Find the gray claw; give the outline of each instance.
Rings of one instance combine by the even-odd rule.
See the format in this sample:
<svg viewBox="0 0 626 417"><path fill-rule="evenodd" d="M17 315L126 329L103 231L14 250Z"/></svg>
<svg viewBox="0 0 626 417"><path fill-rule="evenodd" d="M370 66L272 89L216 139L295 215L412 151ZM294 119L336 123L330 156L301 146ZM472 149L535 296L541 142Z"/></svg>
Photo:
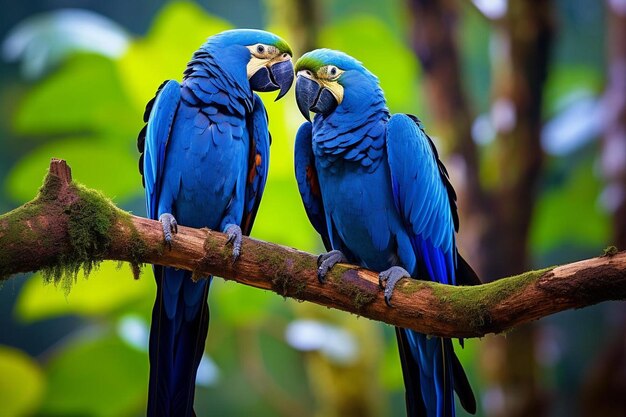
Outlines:
<svg viewBox="0 0 626 417"><path fill-rule="evenodd" d="M170 250L171 250L171 243L173 238L172 233L175 234L178 232L177 223L176 219L172 214L168 213L162 213L158 220L162 223L162 227L164 235L164 239Z"/></svg>
<svg viewBox="0 0 626 417"><path fill-rule="evenodd" d="M329 252L319 255L317 260L318 268L317 273L318 281L323 284L325 282L325 278L330 269L338 263L347 263L348 261L342 252L338 250L333 250Z"/></svg>
<svg viewBox="0 0 626 417"><path fill-rule="evenodd" d="M384 287L384 296L386 304L390 307L392 307L391 300L395 286L402 278L411 278L410 274L403 268L398 266L393 266L379 274L379 285L382 290Z"/></svg>
<svg viewBox="0 0 626 417"><path fill-rule="evenodd" d="M225 245L231 244L233 245L233 249L232 253L233 257L233 263L237 261L241 253L242 232L240 226L233 224L229 224L226 228L224 232L228 235L228 239Z"/></svg>

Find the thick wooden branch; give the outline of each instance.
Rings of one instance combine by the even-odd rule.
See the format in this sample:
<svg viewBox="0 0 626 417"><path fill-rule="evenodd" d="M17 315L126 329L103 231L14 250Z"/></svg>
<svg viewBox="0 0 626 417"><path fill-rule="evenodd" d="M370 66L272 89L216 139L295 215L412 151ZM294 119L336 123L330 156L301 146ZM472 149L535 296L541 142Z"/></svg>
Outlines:
<svg viewBox="0 0 626 417"><path fill-rule="evenodd" d="M626 252L608 254L604 256L558 267L535 271L474 287L455 287L415 280L404 280L398 284L391 309L385 304L376 273L350 265L338 265L329 275L325 284L319 283L316 276L316 256L291 248L244 237L241 257L234 263L224 234L209 230L180 227L170 249L164 246L160 223L121 211L99 193L72 183L70 171L64 161L53 160L44 185L35 199L21 207L0 217L0 276L6 279L13 274L44 269L50 277L58 279L65 274L71 279L81 266L89 268L95 262L107 259L140 263L154 263L193 271L197 277L212 274L250 286L273 291L283 296L309 301L391 324L414 329L427 334L466 338L501 332L516 326L566 309L580 308L608 300L624 300L626 296Z"/></svg>

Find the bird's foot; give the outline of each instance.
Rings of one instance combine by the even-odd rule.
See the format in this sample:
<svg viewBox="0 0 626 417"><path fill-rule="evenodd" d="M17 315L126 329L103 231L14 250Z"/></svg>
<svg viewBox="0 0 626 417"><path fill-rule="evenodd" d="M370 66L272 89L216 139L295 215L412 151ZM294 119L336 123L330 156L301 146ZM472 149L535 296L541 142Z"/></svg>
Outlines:
<svg viewBox="0 0 626 417"><path fill-rule="evenodd" d="M227 234L228 238L226 245L232 244L233 248L232 252L233 258L233 263L237 261L241 253L242 233L241 229L238 225L230 224L225 227L224 233Z"/></svg>
<svg viewBox="0 0 626 417"><path fill-rule="evenodd" d="M177 222L175 218L172 214L168 213L164 213L159 217L159 221L161 222L164 235L165 242L171 251L172 244L171 243L173 238L172 234L176 234L178 230L178 226Z"/></svg>
<svg viewBox="0 0 626 417"><path fill-rule="evenodd" d="M384 289L384 296L386 304L391 308L391 300L395 286L402 278L411 278L410 274L404 268L397 266L393 266L379 274L379 285L381 289Z"/></svg>
<svg viewBox="0 0 626 417"><path fill-rule="evenodd" d="M325 278L328 272L338 263L347 263L348 261L344 254L338 250L333 250L329 252L319 255L317 262L318 268L317 275L319 282L323 284L325 282Z"/></svg>

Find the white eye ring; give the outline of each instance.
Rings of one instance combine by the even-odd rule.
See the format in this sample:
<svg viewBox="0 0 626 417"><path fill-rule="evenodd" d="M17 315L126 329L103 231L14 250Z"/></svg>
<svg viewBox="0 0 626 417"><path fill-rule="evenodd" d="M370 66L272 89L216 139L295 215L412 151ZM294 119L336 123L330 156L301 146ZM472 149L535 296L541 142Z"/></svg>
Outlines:
<svg viewBox="0 0 626 417"><path fill-rule="evenodd" d="M328 70L328 74L332 77L334 77L338 74L338 70L337 67L333 66L330 66Z"/></svg>
<svg viewBox="0 0 626 417"><path fill-rule="evenodd" d="M260 54L263 54L265 51L265 46L260 44L256 46L256 52Z"/></svg>

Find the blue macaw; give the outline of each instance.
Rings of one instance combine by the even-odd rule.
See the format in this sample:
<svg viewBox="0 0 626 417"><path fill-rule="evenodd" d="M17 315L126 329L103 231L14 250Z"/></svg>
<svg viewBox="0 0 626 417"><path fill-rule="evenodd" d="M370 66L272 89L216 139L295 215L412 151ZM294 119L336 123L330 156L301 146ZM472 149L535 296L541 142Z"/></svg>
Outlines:
<svg viewBox="0 0 626 417"><path fill-rule="evenodd" d="M228 233L234 260L240 255L241 237L250 233L267 177L270 140L266 111L259 97L253 91L280 91L277 100L289 90L294 78L291 49L285 41L273 34L257 30L230 30L210 37L194 54L185 71L182 83L172 80L163 83L152 100L147 104L144 120L147 124L139 134L138 147L141 154L139 165L145 188L148 216L161 221L166 243L170 246L178 224L197 228L206 227ZM152 315L149 350L150 372L147 416L192 416L196 374L203 351L208 328L209 314L207 298L211 277L194 281L191 272L168 267L154 266L157 294Z"/></svg>
<svg viewBox="0 0 626 417"><path fill-rule="evenodd" d="M477 283L478 277L456 251L455 232L458 228L456 196L434 146L416 117L404 114L390 115L383 93L376 77L355 59L341 52L321 48L307 53L296 62L296 96L298 107L307 120L297 132L295 148L295 167L297 182L308 217L330 252L319 257L318 276L322 282L328 270L338 262L350 262L381 272L379 278L386 302L390 305L394 286L402 277L424 279L451 285ZM447 417L455 415L454 391L458 396L462 405L470 414L476 411L476 402L467 378L453 350L451 339L429 337L409 329L395 328L405 384L408 416ZM310 112L316 113L311 124Z"/></svg>

